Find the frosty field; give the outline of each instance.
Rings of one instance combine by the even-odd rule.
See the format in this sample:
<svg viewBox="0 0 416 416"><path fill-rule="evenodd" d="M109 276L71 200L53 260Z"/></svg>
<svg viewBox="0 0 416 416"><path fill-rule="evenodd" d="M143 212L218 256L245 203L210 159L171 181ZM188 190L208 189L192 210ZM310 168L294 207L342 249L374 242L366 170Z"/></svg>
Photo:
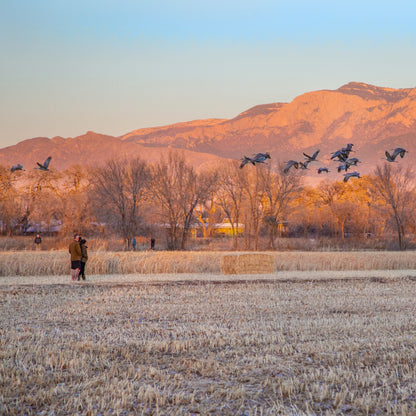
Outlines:
<svg viewBox="0 0 416 416"><path fill-rule="evenodd" d="M399 270L279 271L271 275L224 276L219 273L110 275L92 275L86 283L70 283L68 275L0 277L0 414L17 415L195 415L311 415L416 414L415 390L416 326L415 320L416 274L413 270Z"/></svg>

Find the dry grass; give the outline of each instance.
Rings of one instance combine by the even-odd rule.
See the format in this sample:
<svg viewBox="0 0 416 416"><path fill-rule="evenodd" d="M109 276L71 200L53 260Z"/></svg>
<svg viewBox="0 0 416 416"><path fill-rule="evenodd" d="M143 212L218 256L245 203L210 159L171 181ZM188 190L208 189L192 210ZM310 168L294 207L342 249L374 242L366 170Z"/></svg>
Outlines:
<svg viewBox="0 0 416 416"><path fill-rule="evenodd" d="M85 273L92 275L140 273L176 273L211 272L220 270L221 254L213 252L175 252L159 251L125 252L90 251ZM30 251L0 252L0 276L28 276L61 275L70 273L69 252L65 251Z"/></svg>
<svg viewBox="0 0 416 416"><path fill-rule="evenodd" d="M394 279L374 279L303 282L266 282L177 284L83 284L18 286L14 285L0 286L0 415L189 415L193 414L234 415L382 415L386 414L409 415L416 413L416 377L415 370L416 336L415 311L416 283L412 278Z"/></svg>
<svg viewBox="0 0 416 416"><path fill-rule="evenodd" d="M222 256L221 269L223 274L269 274L274 272L275 264L274 256L266 254L251 253L249 254L235 254Z"/></svg>
<svg viewBox="0 0 416 416"><path fill-rule="evenodd" d="M230 253L223 252L191 251L176 252L158 251L122 252L90 251L86 271L87 275L120 274L143 273L147 274L160 273L221 273L221 262L223 257ZM367 252L271 252L263 253L273 257L276 271L302 271L371 270L389 270L416 269L416 251L394 252ZM20 251L0 252L0 276L27 276L64 275L70 273L69 258L69 252L65 251Z"/></svg>

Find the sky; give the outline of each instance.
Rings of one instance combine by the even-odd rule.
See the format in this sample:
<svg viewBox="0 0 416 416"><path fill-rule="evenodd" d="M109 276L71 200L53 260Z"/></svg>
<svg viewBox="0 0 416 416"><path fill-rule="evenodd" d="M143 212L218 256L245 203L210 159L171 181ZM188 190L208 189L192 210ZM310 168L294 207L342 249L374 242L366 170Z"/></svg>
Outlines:
<svg viewBox="0 0 416 416"><path fill-rule="evenodd" d="M122 135L136 129L207 118L232 118L256 105L277 102L290 102L297 96L310 91L337 88L352 81L393 88L411 88L416 86L416 1L372 1L224 0L135 0L1 0L0 5L0 149L34 137L75 137L89 131L116 136Z"/></svg>

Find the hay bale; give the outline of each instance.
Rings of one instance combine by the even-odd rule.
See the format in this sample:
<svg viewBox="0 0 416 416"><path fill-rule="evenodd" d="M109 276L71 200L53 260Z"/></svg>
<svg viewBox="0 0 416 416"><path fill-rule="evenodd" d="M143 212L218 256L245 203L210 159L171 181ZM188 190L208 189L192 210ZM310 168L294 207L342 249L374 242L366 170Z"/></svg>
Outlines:
<svg viewBox="0 0 416 416"><path fill-rule="evenodd" d="M274 269L275 261L273 256L266 254L245 254L238 256L237 269L240 274L266 274L273 273Z"/></svg>
<svg viewBox="0 0 416 416"><path fill-rule="evenodd" d="M267 274L274 273L275 267L275 261L273 255L263 254L259 254L241 254L225 255L222 257L221 268L223 274Z"/></svg>
<svg viewBox="0 0 416 416"><path fill-rule="evenodd" d="M222 257L221 262L221 270L223 274L237 274L237 266L238 256L236 255L226 255Z"/></svg>

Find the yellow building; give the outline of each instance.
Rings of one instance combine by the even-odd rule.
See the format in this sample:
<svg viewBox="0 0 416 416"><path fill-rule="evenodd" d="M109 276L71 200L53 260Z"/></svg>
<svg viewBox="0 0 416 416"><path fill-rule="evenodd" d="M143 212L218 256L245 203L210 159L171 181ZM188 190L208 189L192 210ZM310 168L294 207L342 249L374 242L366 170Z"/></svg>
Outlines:
<svg viewBox="0 0 416 416"><path fill-rule="evenodd" d="M214 231L215 235L232 236L236 234L240 234L244 232L244 224L238 223L240 224L234 223L234 229L231 223L228 219L224 219L222 223L216 223L214 226Z"/></svg>

